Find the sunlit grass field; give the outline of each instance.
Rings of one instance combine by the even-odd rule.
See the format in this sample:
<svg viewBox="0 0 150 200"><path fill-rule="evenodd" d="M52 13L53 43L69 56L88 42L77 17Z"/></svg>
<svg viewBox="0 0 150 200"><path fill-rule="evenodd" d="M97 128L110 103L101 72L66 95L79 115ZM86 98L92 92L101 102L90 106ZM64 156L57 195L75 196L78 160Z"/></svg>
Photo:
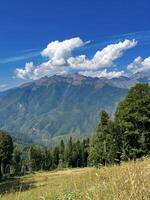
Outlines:
<svg viewBox="0 0 150 200"><path fill-rule="evenodd" d="M146 159L141 161L123 163L119 166L113 166L105 167L98 169L92 168L74 169L70 169L61 171L36 173L31 175L24 176L24 177L1 183L0 186L0 190L2 194L0 198L2 200L75 200L115 200L150 200L150 159Z"/></svg>

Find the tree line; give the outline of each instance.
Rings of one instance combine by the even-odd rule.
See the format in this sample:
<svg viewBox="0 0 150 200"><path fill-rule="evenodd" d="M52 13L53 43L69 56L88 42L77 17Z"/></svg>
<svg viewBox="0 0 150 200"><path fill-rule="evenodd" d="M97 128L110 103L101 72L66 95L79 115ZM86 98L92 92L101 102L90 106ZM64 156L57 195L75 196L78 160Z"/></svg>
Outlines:
<svg viewBox="0 0 150 200"><path fill-rule="evenodd" d="M68 167L73 168L80 167L105 165L117 163L133 159L135 160L142 157L150 154L150 86L147 84L138 84L130 89L127 95L118 105L113 117L111 119L107 112L103 110L100 114L100 120L97 127L96 134L91 138L81 140L73 141L72 137L69 138L67 142L62 140L59 145L51 149L46 148L35 145L22 149L17 146L14 146L11 136L0 130L0 179L4 178L7 176L19 176L31 172L42 170L53 170L59 168L59 169Z"/></svg>
<svg viewBox="0 0 150 200"><path fill-rule="evenodd" d="M12 140L11 136L2 131L0 131L0 179L5 179L6 177L13 176L19 176L24 175L31 172L42 170L52 170L57 169L68 168L85 167L87 166L88 158L88 151L90 142L89 138L81 140L73 141L72 137L71 136L65 144L63 140L61 140L60 145L57 146L53 148L47 148L39 146L34 144L29 147L22 148L18 146L14 146Z"/></svg>

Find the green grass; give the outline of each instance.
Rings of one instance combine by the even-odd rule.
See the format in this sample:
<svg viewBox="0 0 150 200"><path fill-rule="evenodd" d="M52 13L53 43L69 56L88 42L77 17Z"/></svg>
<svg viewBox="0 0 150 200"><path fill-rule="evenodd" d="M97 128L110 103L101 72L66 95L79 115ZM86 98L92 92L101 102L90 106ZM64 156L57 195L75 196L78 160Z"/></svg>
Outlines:
<svg viewBox="0 0 150 200"><path fill-rule="evenodd" d="M81 200L144 200L150 200L150 159L145 159L144 161L140 161L134 162L123 163L119 166L104 167L100 169L91 168L75 169L70 169L62 171L37 173L20 178L5 182L0 184L0 191L3 192L0 199L3 200Z"/></svg>

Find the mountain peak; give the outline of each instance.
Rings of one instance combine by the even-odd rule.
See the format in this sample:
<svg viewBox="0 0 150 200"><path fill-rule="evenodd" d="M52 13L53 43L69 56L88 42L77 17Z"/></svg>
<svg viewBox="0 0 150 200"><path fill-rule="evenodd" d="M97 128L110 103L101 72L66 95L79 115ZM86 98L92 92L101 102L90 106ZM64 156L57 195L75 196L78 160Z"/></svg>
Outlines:
<svg viewBox="0 0 150 200"><path fill-rule="evenodd" d="M145 71L147 72L138 72L132 75L131 78L133 80L134 80L145 83L149 83L150 81L150 71Z"/></svg>
<svg viewBox="0 0 150 200"><path fill-rule="evenodd" d="M77 73L67 74L57 75L49 76L45 76L41 78L34 81L25 83L18 87L20 88L31 87L33 86L38 87L42 85L48 86L54 83L69 83L75 85L80 85L81 83L86 84L92 84L96 83L97 85L101 87L105 85L106 84L112 86L114 86L120 88L129 88L139 82L144 83L149 83L150 81L150 71L148 72L138 72L133 75L130 77L125 76L121 76L116 78L108 79L105 77L99 77L101 78L95 77L91 77L85 76L81 74Z"/></svg>

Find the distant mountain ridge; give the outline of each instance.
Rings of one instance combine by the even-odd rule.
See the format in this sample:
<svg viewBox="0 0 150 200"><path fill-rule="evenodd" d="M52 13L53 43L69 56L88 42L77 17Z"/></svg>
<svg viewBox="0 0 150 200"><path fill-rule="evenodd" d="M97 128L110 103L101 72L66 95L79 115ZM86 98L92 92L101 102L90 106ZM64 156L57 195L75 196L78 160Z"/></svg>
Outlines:
<svg viewBox="0 0 150 200"><path fill-rule="evenodd" d="M148 82L150 79L150 75L144 75L141 73L129 78L123 77L110 79L104 78L95 78L87 77L77 74L58 76L57 75L50 77L44 77L38 80L24 84L19 87L0 93L0 129L8 131L14 136L17 137L27 138L35 142L41 143L45 141L50 137L54 137L66 134L74 134L81 135L94 133L97 125L100 110L104 109L108 111L111 115L114 111L118 103L126 94L129 88L138 82Z"/></svg>

